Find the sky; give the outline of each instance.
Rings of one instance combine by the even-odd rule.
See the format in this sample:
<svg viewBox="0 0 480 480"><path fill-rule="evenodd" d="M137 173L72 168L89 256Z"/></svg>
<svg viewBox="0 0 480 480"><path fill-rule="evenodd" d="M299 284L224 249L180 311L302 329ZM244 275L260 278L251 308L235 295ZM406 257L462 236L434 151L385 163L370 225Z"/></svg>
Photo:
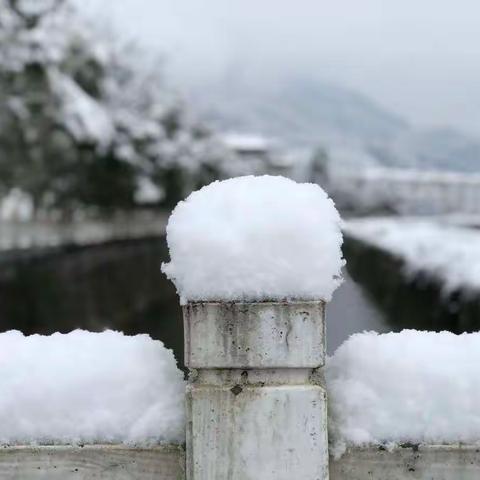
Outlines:
<svg viewBox="0 0 480 480"><path fill-rule="evenodd" d="M474 0L76 0L82 9L106 24L112 21L116 29L124 35L165 54L168 75L185 89L209 83L241 71L254 82L268 87L269 83L294 77L315 78L351 88L369 96L382 106L402 116L416 126L451 126L480 136L480 1Z"/></svg>

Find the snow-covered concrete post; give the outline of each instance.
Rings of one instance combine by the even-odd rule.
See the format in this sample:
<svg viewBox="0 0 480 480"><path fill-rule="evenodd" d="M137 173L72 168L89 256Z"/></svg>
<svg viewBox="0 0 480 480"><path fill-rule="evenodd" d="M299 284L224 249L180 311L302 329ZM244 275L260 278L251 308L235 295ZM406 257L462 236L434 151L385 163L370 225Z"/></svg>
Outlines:
<svg viewBox="0 0 480 480"><path fill-rule="evenodd" d="M187 390L187 476L190 480L237 479L287 480L294 479L328 479L328 454L326 412L326 396L319 368L323 366L325 354L324 315L324 302L316 302L214 303L189 303L184 307L186 363L192 369L192 378Z"/></svg>
<svg viewBox="0 0 480 480"><path fill-rule="evenodd" d="M325 304L340 281L340 271L342 266L340 220L332 202L317 185L301 184L279 177L239 177L212 184L195 193L177 206L169 221L167 232L171 262L163 266L164 272L175 282L183 305L185 332L185 362L191 371L187 394L187 480L328 480L327 408L322 369L325 358Z"/></svg>

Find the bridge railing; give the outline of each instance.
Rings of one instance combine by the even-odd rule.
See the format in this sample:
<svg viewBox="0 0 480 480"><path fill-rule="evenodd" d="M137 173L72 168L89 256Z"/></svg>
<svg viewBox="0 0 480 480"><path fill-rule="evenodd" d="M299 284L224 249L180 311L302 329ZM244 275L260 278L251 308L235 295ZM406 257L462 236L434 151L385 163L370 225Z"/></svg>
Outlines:
<svg viewBox="0 0 480 480"><path fill-rule="evenodd" d="M198 302L184 305L186 363L191 368L190 383L187 389L187 432L186 455L182 446L157 446L137 448L124 445L16 446L0 448L0 479L47 480L87 479L230 480L279 480L297 478L308 480L422 479L449 480L457 479L472 480L480 478L480 447L473 445L402 445L389 450L380 445L363 448L350 448L339 460L328 456L326 390L322 370L325 359L325 305L321 302L209 303Z"/></svg>
<svg viewBox="0 0 480 480"><path fill-rule="evenodd" d="M436 172L388 168L369 168L364 170L345 169L332 172L329 177L330 187L339 195L355 196L361 206L370 208L383 205L390 206L399 213L408 215L423 214L440 214L457 213L480 214L480 175L474 174L451 172Z"/></svg>
<svg viewBox="0 0 480 480"><path fill-rule="evenodd" d="M182 296L185 333L185 363L190 369L189 383L186 389L186 452L179 446L130 447L126 445L18 446L0 448L0 478L33 480L62 478L68 480L76 478L185 480L350 480L401 479L472 480L480 478L480 447L468 446L403 445L387 450L388 445L374 445L367 448L350 448L338 460L329 456L327 402L328 389L324 379L326 326L324 301L209 301L214 295L199 288L200 294L190 297ZM289 196L287 206L294 196L306 200L291 211L286 225L276 220L285 213L285 209L273 210L259 217L243 238L248 248L268 219L274 221L262 231L262 238L272 234L272 242L261 243L254 253L266 253L266 265L273 258L280 266L298 251L307 255L300 257L301 275L293 275L289 269L282 279L294 290L297 282L308 277L319 245L332 227L330 242L323 246L321 261L317 261L314 278L324 273L330 288L338 285L342 261L340 249L341 236L333 204L322 191L319 197L324 203L323 217L331 219L332 225L313 224L319 228L302 230L302 226L309 226L317 213L312 185L292 191L288 189L273 198L260 197L259 203L276 206L279 200ZM182 271L187 279L205 271L225 244L218 246L217 239L210 223L205 227L196 211L191 220L201 231L190 232L181 221L179 231L190 241L177 247L182 261L189 253L192 263ZM233 243L231 255L244 251L234 242L228 210L224 210L221 196L219 218L227 223L226 243ZM258 210L258 204L240 205L235 209L242 225ZM249 264L255 267L242 277L242 288L250 288L259 255L251 255ZM193 247L197 241L209 246L202 269L198 268L197 255ZM280 295L269 297L271 290L258 296L245 296L243 289L235 298L283 298L286 290L280 289ZM217 261L213 283L228 265ZM281 237L286 240L285 249L268 250ZM207 199L205 216L211 221L212 199ZM314 235L314 241L301 244L298 238L303 237ZM273 284L279 271L274 268L267 280ZM315 290L308 298L330 297ZM170 267L166 269L174 279L178 279L178 272ZM204 287L205 280L200 274L196 287ZM233 263L242 271L243 256ZM329 270L324 267L333 257L335 261ZM298 211L304 214L297 224ZM197 238L207 231L207 239ZM140 368L146 370L148 366L141 362ZM273 180L262 179L271 186Z"/></svg>

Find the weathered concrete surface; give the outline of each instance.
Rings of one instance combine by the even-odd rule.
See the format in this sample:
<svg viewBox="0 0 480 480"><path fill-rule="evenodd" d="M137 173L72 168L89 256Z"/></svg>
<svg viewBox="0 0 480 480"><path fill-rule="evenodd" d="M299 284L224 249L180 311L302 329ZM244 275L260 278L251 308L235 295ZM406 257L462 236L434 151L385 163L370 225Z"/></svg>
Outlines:
<svg viewBox="0 0 480 480"><path fill-rule="evenodd" d="M323 480L328 478L328 455L326 397L319 368L324 364L324 304L320 302L267 303L196 303L184 306L186 353L186 365L193 369L187 391L187 460L186 467L188 480Z"/></svg>
<svg viewBox="0 0 480 480"><path fill-rule="evenodd" d="M446 446L423 445L419 446L397 447L391 453L382 448L376 447L357 449L352 449L338 460L330 459L330 480L476 480L480 479L480 446Z"/></svg>
<svg viewBox="0 0 480 480"><path fill-rule="evenodd" d="M185 363L191 368L275 368L280 367L303 368L316 368L324 364L325 356L325 341L324 302L301 302L223 303L191 303L184 307L185 323Z"/></svg>
<svg viewBox="0 0 480 480"><path fill-rule="evenodd" d="M100 445L87 445L83 447L61 446L28 447L22 446L0 448L0 479L5 480L87 480L91 479L116 480L185 480L185 452L179 447L155 447L147 449L139 449L122 446ZM424 445L399 447L390 452L378 447L350 449L340 460L330 459L330 480L478 480L480 476L480 446L446 446ZM232 442L217 446L220 450L218 454L224 455L223 471L210 473L211 479L224 478L260 479L271 478L299 480L314 478L300 464L301 474L289 477L290 465L298 461L294 451L285 456L280 456L274 445L277 439L267 438L274 433L261 422L247 427L266 428L263 434L265 443L259 446L255 444L245 445L246 452L254 461L249 465L239 463L228 465L229 455L237 454L238 443L232 434ZM280 473L274 478L270 472L278 459ZM205 445L204 455L211 455L210 451L216 445ZM255 422L255 416L262 416L262 412L253 411L251 419ZM241 432L246 426L237 424L237 432ZM240 467L237 477L230 476ZM280 434L286 436L288 425ZM254 466L259 469L254 472L249 470ZM296 449L300 450L302 446L297 444ZM276 409L274 404L272 412Z"/></svg>
<svg viewBox="0 0 480 480"><path fill-rule="evenodd" d="M146 449L129 448L125 446L87 445L83 447L63 446L15 447L6 447L0 448L0 480L88 480L93 479L116 480L184 480L184 469L185 455L183 450L179 447L157 447Z"/></svg>
<svg viewBox="0 0 480 480"><path fill-rule="evenodd" d="M188 468L191 479L230 480L250 480L263 479L287 480L296 479L314 480L325 478L325 466L321 463L327 443L326 428L325 392L319 386L299 385L276 386L272 385L259 386L246 384L238 385L218 387L196 385L187 393L187 403L190 409L191 429L189 443L191 449Z"/></svg>

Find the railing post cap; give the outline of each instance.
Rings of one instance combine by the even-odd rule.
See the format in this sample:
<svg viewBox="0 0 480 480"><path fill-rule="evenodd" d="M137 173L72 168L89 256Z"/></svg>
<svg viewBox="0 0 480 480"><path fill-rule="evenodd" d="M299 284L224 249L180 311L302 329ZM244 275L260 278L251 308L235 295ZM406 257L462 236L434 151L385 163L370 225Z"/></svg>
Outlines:
<svg viewBox="0 0 480 480"><path fill-rule="evenodd" d="M191 368L316 368L324 365L325 353L325 301L307 301L223 302L190 302L183 307L185 328L185 364Z"/></svg>

